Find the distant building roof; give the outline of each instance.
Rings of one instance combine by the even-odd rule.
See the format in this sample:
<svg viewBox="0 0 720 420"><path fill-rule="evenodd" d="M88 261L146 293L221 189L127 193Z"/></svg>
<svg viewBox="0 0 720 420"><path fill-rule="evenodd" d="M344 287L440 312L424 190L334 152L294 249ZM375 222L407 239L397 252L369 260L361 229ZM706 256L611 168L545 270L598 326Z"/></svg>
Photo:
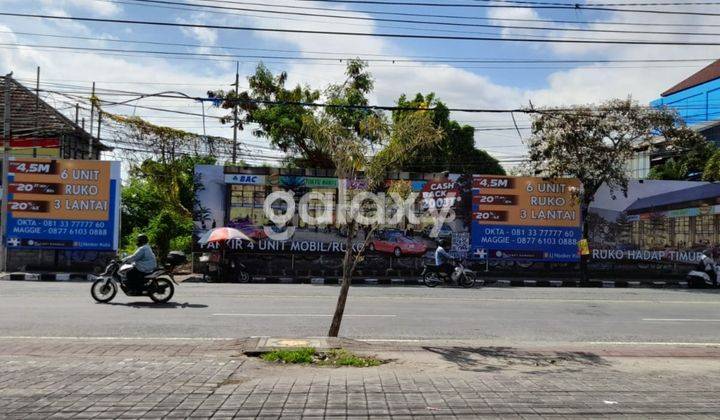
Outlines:
<svg viewBox="0 0 720 420"><path fill-rule="evenodd" d="M717 60L689 77L662 93L661 96L665 97L673 94L693 87L716 79L720 78L720 60Z"/></svg>
<svg viewBox="0 0 720 420"><path fill-rule="evenodd" d="M648 210L672 206L678 204L705 201L711 199L716 199L720 198L720 183L710 183L695 187L656 195L637 200L625 210L628 213L638 213L644 210Z"/></svg>
<svg viewBox="0 0 720 420"><path fill-rule="evenodd" d="M11 97L11 133L13 138L58 136L65 134L71 134L87 141L94 139L93 143L102 150L112 150L111 148L101 143L79 125L61 113L56 109L41 99L32 91L16 80L12 78ZM0 76L0 119L4 113L4 106L5 78ZM0 123L0 139L2 136L2 127Z"/></svg>

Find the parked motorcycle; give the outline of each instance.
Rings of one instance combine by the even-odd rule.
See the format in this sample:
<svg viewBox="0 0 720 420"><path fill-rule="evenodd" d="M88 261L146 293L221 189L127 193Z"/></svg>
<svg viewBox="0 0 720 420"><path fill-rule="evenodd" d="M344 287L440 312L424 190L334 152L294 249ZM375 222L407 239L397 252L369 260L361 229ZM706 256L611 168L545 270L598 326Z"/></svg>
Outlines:
<svg viewBox="0 0 720 420"><path fill-rule="evenodd" d="M224 261L221 255L216 253L203 253L199 259L200 262L205 264L203 275L204 280L208 283L225 281L241 283L249 283L251 276L246 266L235 258L230 258Z"/></svg>
<svg viewBox="0 0 720 420"><path fill-rule="evenodd" d="M694 270L690 271L687 275L688 287L711 287L716 288L720 283L720 266L709 256L704 254Z"/></svg>
<svg viewBox="0 0 720 420"><path fill-rule="evenodd" d="M424 284L428 287L435 287L443 282L457 284L465 288L471 288L475 286L477 276L475 272L465 267L461 262L456 260L453 272L449 275L445 272L440 270L440 267L434 264L425 264L421 277Z"/></svg>
<svg viewBox="0 0 720 420"><path fill-rule="evenodd" d="M133 264L123 264L120 258L113 259L100 276L91 286L91 296L99 303L108 303L117 295L118 287L128 296L147 296L156 303L167 303L173 297L175 281L173 272L176 267L188 261L185 254L178 251L168 253L165 266L145 275L145 283L140 290L130 289L127 285L127 274L132 268Z"/></svg>

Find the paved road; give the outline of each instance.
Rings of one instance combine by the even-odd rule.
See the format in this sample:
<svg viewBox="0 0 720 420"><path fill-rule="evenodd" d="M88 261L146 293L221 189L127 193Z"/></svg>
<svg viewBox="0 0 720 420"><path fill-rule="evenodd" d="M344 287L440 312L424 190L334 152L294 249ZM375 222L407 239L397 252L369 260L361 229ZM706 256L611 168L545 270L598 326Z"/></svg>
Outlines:
<svg viewBox="0 0 720 420"><path fill-rule="evenodd" d="M699 291L652 289L487 288L472 290L412 287L353 287L341 335L369 339L409 339L471 340L496 344L619 342L712 343L720 342L720 293ZM112 304L96 304L91 300L88 283L53 283L0 281L0 337L203 337L212 338L262 336L318 336L325 335L338 291L338 287L303 285L257 285L183 284L178 287L173 306L156 306L145 298L129 298L120 294Z"/></svg>

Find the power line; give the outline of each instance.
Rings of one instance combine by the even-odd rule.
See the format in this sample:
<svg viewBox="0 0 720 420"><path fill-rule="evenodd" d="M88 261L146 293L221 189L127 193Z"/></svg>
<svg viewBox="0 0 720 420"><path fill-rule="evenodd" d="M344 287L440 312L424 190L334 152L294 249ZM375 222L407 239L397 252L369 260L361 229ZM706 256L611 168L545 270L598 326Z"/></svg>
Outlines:
<svg viewBox="0 0 720 420"><path fill-rule="evenodd" d="M151 41L124 39L111 39L96 37L63 35L28 32L16 32L9 30L0 30L1 33L62 39L88 40L92 41L116 43L143 44L161 46L169 46L249 51L261 51L304 54L335 55L335 57L293 57L277 56L278 58L287 59L317 60L324 59L331 61L345 60L350 57L361 59L368 62L386 62L390 63L407 62L442 63L512 64L557 63L575 64L580 63L661 63L712 62L718 58L658 59L544 59L530 58L526 59L508 58L483 58L423 55L417 56L412 55L400 57L390 54L314 51L263 48L250 48L221 45L213 46L206 46L199 44ZM144 84L172 84L157 82L117 82L113 83ZM231 57L263 57L261 56L248 56L235 55ZM389 57L381 59L370 57ZM62 79L68 81L72 80Z"/></svg>
<svg viewBox="0 0 720 420"><path fill-rule="evenodd" d="M320 108L337 109L350 109L367 110L390 111L432 111L436 108L380 105L352 105L325 103L294 101L278 101L254 99L248 100L235 100L240 104L285 105ZM462 108L446 107L447 110L451 112L500 114L509 113L534 114L569 113L586 112L583 110L579 110L572 108L562 108L534 109L519 108L505 109L479 108ZM122 105L173 112L190 115L199 116L203 114L186 113L182 111L171 111L160 108L146 107L138 105L132 105L127 102L148 97L153 97L172 98L190 100L207 100L210 98L194 97L181 93L175 92L143 93L137 92L137 98L121 102L116 102L100 100L111 105ZM591 108L591 112L601 112L605 111L602 107ZM42 89L40 91L64 94L64 92L60 92ZM642 106L639 108L650 109L656 109L655 107L647 106ZM231 105L235 102L231 101Z"/></svg>
<svg viewBox="0 0 720 420"><path fill-rule="evenodd" d="M363 10L353 9L345 12L348 13L364 13L378 15L419 17L438 18L468 20L494 21L530 22L553 23L576 24L592 24L630 26L650 26L655 27L659 26L692 27L720 27L718 24L696 24L670 23L654 22L650 23L646 22L605 22L574 20L552 19L510 18L482 17L462 15L447 15L415 13L394 12L373 10ZM343 11L336 9L330 9L326 7L316 7L289 5L275 5L264 3L249 2L245 1L215 0L196 0L194 1L216 3L246 5L302 10L318 10L322 11L333 10L339 12ZM98 1L111 1L109 0L95 0Z"/></svg>
<svg viewBox="0 0 720 420"><path fill-rule="evenodd" d="M526 64L568 64L591 63L607 64L612 63L678 63L701 62L711 62L716 60L711 58L703 59L620 59L616 60L604 59L593 60L511 59L467 59L445 60L416 60L399 58L395 59L361 59L370 63L385 63L394 64L390 67L427 67L425 66L409 66L396 63L419 63L442 64L454 63L481 64L503 64L503 66L456 66L456 68L498 68L503 69L515 67L508 66L513 64L522 65L523 70L527 68ZM314 57L296 56L244 55L213 53L205 53L153 50L118 49L110 48L72 46L14 43L0 43L0 47L26 47L66 51L107 52L117 55L125 55L136 56L134 54L188 57L221 57L239 59L297 61L322 62L339 65L348 60L347 58ZM627 66L605 66L602 68L634 68ZM531 67L534 68L566 68L564 67L549 66L547 67ZM640 66L641 69L653 66Z"/></svg>
<svg viewBox="0 0 720 420"><path fill-rule="evenodd" d="M218 25L140 20L81 17L69 16L59 16L40 14L32 14L5 12L0 12L0 16L35 18L74 21L96 22L156 26L215 29L300 34L350 36L376 37L411 39L481 41L516 42L555 43L590 44L641 45L667 45L690 46L718 46L720 43L714 42L704 42L666 41L608 40L580 39L536 38L463 36L386 33L349 32L343 31L323 31L295 29Z"/></svg>
<svg viewBox="0 0 720 420"><path fill-rule="evenodd" d="M699 12L644 9L628 9L611 7L589 6L577 3L572 4L564 3L554 3L532 2L531 1L521 2L506 1L498 2L504 4L481 4L451 3L447 2L441 3L435 3L416 1L406 1L408 2L385 0L295 0L302 2L313 2L343 4L359 4L385 6L415 6L441 8L507 8L530 9L581 10L604 11L630 13L640 13L701 16L720 16L718 13ZM220 3L228 3L227 1L219 0L211 0Z"/></svg>
<svg viewBox="0 0 720 420"><path fill-rule="evenodd" d="M285 16L269 16L246 13L235 13L224 11L213 10L212 8L222 6L198 5L189 5L188 7L168 6L162 4L186 4L188 3L168 2L161 2L161 4L133 3L128 1L114 0L94 0L97 1L118 4L146 7L159 8L169 10L196 11L202 11L202 13L217 14L227 16L254 17L262 19L275 19L301 22L305 23L310 22L326 24L326 20L315 20L289 17ZM420 28L409 26L398 26L379 24L375 24L374 27L396 29L403 29L413 31L424 31L449 33L483 34L480 32L476 32L463 30L425 28ZM272 11L246 8L238 10L252 10L262 13L287 14L283 11ZM311 16L316 16L326 18L334 18L330 15L296 13L300 15ZM367 29L367 25L358 23L346 23L346 25L363 27ZM340 19L354 19L354 18L346 16L336 16ZM149 0L129 0L132 1L151 1ZM374 20L370 18L363 18L369 21ZM197 9L205 7L212 9ZM427 24L437 24L432 21Z"/></svg>
<svg viewBox="0 0 720 420"><path fill-rule="evenodd" d="M671 35L708 36L720 36L720 34L712 33L684 32L652 31L605 29L579 28L536 26L510 26L506 25L432 21L420 20L398 19L356 16L345 16L345 15L267 10L229 6L207 5L194 3L163 0L131 0L138 3L131 3L112 0L95 0L106 2L129 4L140 6L154 4L185 5L202 8L258 12L272 14L307 16L337 19L355 20L375 22L387 22L415 24L449 26L460 27L474 27L504 29L517 29L551 31L559 31L589 33L601 33ZM182 10L194 10L186 8ZM400 28L404 29L415 29L413 28Z"/></svg>
<svg viewBox="0 0 720 420"><path fill-rule="evenodd" d="M590 1L583 4L589 6L599 6L603 7L610 6L623 6L627 7L650 6L716 6L720 5L720 2L714 1L701 1L679 2L644 2L622 3L599 3ZM568 7L574 7L577 5L573 3L551 2L535 1L513 0L469 0L476 2L508 3L510 4L533 5L548 5Z"/></svg>

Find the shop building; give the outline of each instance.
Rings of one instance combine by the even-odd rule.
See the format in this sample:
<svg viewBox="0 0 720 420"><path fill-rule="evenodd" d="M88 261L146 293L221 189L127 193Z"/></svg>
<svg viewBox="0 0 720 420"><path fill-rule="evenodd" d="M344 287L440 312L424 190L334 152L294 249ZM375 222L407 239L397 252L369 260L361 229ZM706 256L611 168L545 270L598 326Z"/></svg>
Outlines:
<svg viewBox="0 0 720 420"><path fill-rule="evenodd" d="M82 124L67 117L37 96L34 92L14 79L10 79L10 128L10 156L17 158L47 158L99 160L103 151L113 150L83 128ZM46 269L84 271L93 269L105 260L106 255L98 252L72 251L65 251L53 249L38 250L30 249L8 249L8 269L13 270L42 270ZM6 78L0 76L0 92L4 92L0 99L0 117L5 111L4 93L6 86Z"/></svg>
<svg viewBox="0 0 720 420"><path fill-rule="evenodd" d="M716 246L720 241L720 184L714 183L706 183L698 186L682 190L659 194L643 198L636 201L626 209L623 222L631 231L629 236L634 247L645 249L657 249L672 248L700 250Z"/></svg>

